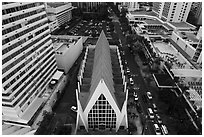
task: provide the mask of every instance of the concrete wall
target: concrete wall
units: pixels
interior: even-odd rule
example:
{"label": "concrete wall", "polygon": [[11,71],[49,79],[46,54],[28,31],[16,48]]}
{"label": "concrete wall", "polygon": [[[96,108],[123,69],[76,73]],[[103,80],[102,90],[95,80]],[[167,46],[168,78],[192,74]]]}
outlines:
{"label": "concrete wall", "polygon": [[181,48],[192,58],[195,53],[196,49],[194,48],[184,40],[177,34],[174,32],[173,32],[171,36],[171,39],[176,43],[177,43],[180,48]]}
{"label": "concrete wall", "polygon": [[197,61],[197,63],[202,63],[202,52],[201,52],[199,57]]}
{"label": "concrete wall", "polygon": [[57,67],[60,69],[64,70],[65,74],[67,74],[69,70],[73,65],[74,63],[81,53],[83,48],[82,40],[82,36],[77,42],[76,44],[71,45],[67,51],[62,55],[59,55],[55,54],[57,63]]}
{"label": "concrete wall", "polygon": [[[58,13],[67,9],[71,7],[72,5],[73,4],[69,3],[68,4],[57,7],[56,8],[52,7],[48,7],[46,10],[46,12],[51,13]],[[49,5],[49,4],[48,3],[48,5]]]}
{"label": "concrete wall", "polygon": [[58,21],[56,20],[54,21],[49,23],[49,27],[51,32],[52,32],[59,28]]}

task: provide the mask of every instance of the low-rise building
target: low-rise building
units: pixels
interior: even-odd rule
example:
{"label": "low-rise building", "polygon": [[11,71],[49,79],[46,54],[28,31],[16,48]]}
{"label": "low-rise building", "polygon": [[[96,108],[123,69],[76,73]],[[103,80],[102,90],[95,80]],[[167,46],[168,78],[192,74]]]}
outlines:
{"label": "low-rise building", "polygon": [[55,51],[55,55],[57,63],[57,65],[58,69],[64,71],[66,75],[67,74],[69,70],[73,65],[81,53],[83,48],[83,37],[79,36],[76,36],[60,35],[58,36],[52,36],[53,44]]}
{"label": "low-rise building", "polygon": [[127,10],[130,11],[132,11],[139,10],[139,6],[140,6],[138,2],[122,2],[122,6],[123,5],[127,6]]}
{"label": "low-rise building", "polygon": [[171,38],[184,52],[188,54],[188,55],[195,63],[202,64],[202,39],[201,35],[202,33],[200,28],[200,31],[191,30],[196,28],[192,26],[194,25],[189,24],[191,25],[185,24],[183,28],[181,23],[180,25],[175,27],[178,28],[172,33]]}

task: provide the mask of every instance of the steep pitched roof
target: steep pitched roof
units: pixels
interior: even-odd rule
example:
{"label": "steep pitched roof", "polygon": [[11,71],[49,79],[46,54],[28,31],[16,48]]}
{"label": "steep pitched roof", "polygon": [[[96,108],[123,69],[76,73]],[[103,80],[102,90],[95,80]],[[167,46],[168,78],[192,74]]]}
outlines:
{"label": "steep pitched roof", "polygon": [[111,57],[110,53],[110,49],[108,41],[103,31],[102,31],[96,44],[95,50],[94,61],[92,76],[90,91],[90,94],[89,99],[90,99],[94,92],[99,82],[103,79],[108,88],[112,95],[115,101],[116,101],[114,94],[115,91],[114,86],[112,70]]}
{"label": "steep pitched roof", "polygon": [[84,110],[91,99],[95,91],[99,84],[99,82],[101,82],[105,83],[105,84],[108,89],[108,90],[119,109],[121,110],[126,97],[124,90],[124,88],[122,76],[120,67],[116,48],[112,47],[110,47],[106,37],[105,36],[104,32],[102,31],[95,46],[93,47],[89,47],[89,48],[85,65],[82,82],[81,89],[79,95],[79,99],[81,103],[82,109]]}

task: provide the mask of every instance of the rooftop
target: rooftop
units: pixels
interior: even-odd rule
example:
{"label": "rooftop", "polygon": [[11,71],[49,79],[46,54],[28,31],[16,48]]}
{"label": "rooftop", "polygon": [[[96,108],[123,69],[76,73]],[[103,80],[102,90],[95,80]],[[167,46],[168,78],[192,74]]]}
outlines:
{"label": "rooftop", "polygon": [[158,87],[163,88],[172,88],[176,87],[175,83],[172,79],[168,74],[153,74],[153,76],[155,80]]}
{"label": "rooftop", "polygon": [[131,14],[136,15],[146,15],[157,16],[157,14],[156,13],[151,11],[152,12],[142,11],[130,11]]}
{"label": "rooftop", "polygon": [[75,45],[77,42],[81,37],[77,37],[64,35],[59,35],[61,36],[53,36],[51,37],[53,41],[53,45],[54,49],[62,52],[69,48],[71,45]]}
{"label": "rooftop", "polygon": [[189,42],[199,42],[199,40],[197,39],[195,34],[194,33],[186,32],[178,32],[179,36],[181,37],[185,40]]}
{"label": "rooftop", "polygon": [[103,80],[110,92],[112,96],[119,108],[120,110],[122,107],[123,103],[125,99],[125,95],[122,83],[122,76],[120,70],[120,66],[118,60],[117,52],[115,46],[109,46],[109,44],[107,40],[103,31],[102,32],[96,44],[95,49],[93,46],[89,47],[88,54],[83,75],[82,83],[81,87],[81,91],[79,94],[79,99],[81,103],[83,109],[86,109],[85,108],[93,93],[94,93],[97,86],[99,82],[103,79]]}
{"label": "rooftop", "polygon": [[65,2],[48,2],[47,5],[54,8],[62,6],[68,4]]}
{"label": "rooftop", "polygon": [[187,29],[185,28],[194,29],[197,28],[195,26],[190,24],[186,22],[168,22],[177,28],[182,29]]}
{"label": "rooftop", "polygon": [[201,70],[193,69],[171,69],[172,73],[173,71],[174,76],[179,77],[195,77],[202,78],[202,71]]}
{"label": "rooftop", "polygon": [[162,23],[158,20],[154,19],[156,20],[145,20],[143,21],[149,25],[152,24],[162,24],[160,25],[164,24]]}

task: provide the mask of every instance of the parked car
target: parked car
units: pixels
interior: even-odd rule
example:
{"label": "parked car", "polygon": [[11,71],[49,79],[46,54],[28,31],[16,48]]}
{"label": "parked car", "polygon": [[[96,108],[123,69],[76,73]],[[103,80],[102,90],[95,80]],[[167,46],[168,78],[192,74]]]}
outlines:
{"label": "parked car", "polygon": [[127,66],[127,73],[130,73],[130,70]]}
{"label": "parked car", "polygon": [[142,109],[140,103],[138,101],[136,104],[136,108],[139,113],[142,113]]}
{"label": "parked car", "polygon": [[152,95],[150,91],[147,91],[147,96],[149,100],[152,100]]}
{"label": "parked car", "polygon": [[77,112],[77,107],[76,106],[72,106],[71,109],[72,111]]}
{"label": "parked car", "polygon": [[152,104],[154,112],[157,113],[158,111],[157,107],[155,103]]}
{"label": "parked car", "polygon": [[135,97],[134,100],[137,101],[138,101],[139,98],[138,97],[137,93],[135,91],[133,95]]}
{"label": "parked car", "polygon": [[159,127],[158,124],[154,124],[154,128],[156,135],[161,135],[161,132]]}
{"label": "parked car", "polygon": [[161,125],[161,130],[163,135],[168,135],[168,131],[166,126],[165,125]]}
{"label": "parked car", "polygon": [[156,115],[157,121],[159,124],[163,124],[162,123],[161,117],[157,114]]}
{"label": "parked car", "polygon": [[154,119],[154,114],[151,108],[148,108],[147,111],[150,119]]}
{"label": "parked car", "polygon": [[134,85],[134,82],[132,78],[128,79],[130,80],[130,85]]}

